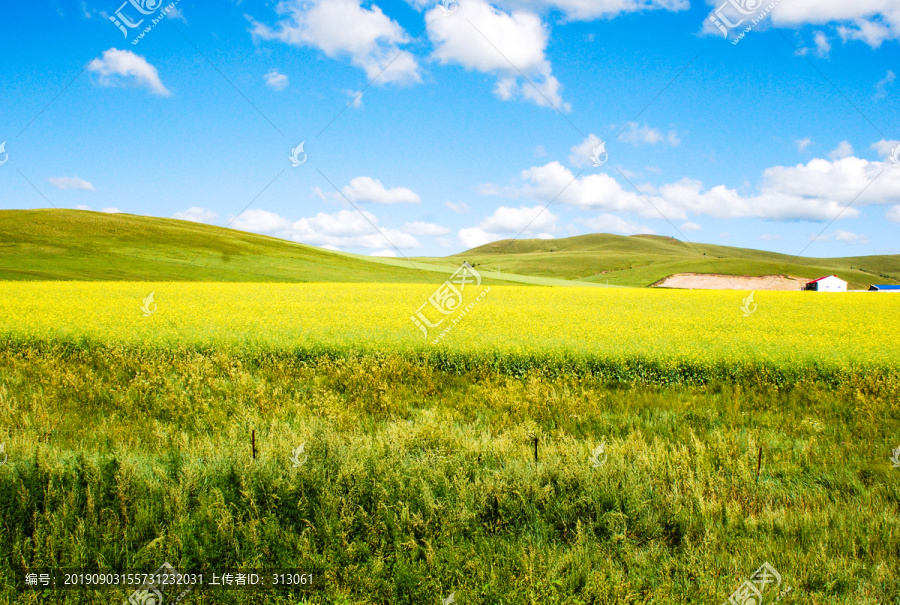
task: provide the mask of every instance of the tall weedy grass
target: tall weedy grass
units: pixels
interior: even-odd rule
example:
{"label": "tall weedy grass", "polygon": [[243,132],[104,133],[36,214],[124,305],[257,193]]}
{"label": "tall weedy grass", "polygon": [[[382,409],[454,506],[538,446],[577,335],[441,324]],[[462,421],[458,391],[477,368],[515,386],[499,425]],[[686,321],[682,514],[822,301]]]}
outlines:
{"label": "tall weedy grass", "polygon": [[[395,355],[299,357],[286,352],[246,352],[18,342],[0,350],[0,438],[9,457],[0,474],[0,602],[37,603],[48,598],[21,590],[21,573],[45,567],[151,572],[167,561],[180,570],[220,571],[229,568],[303,568],[316,575],[316,589],[302,594],[194,591],[185,598],[191,603],[438,603],[454,591],[456,603],[713,603],[720,604],[765,561],[775,566],[792,590],[781,603],[895,604],[900,598],[900,469],[892,468],[889,450],[900,445],[899,381],[889,375],[847,377],[839,384],[812,381],[788,387],[747,380],[672,387],[532,368],[519,374],[480,366],[461,373]],[[127,592],[57,593],[54,602],[121,603]],[[301,443],[308,458],[296,467],[290,457]]]}

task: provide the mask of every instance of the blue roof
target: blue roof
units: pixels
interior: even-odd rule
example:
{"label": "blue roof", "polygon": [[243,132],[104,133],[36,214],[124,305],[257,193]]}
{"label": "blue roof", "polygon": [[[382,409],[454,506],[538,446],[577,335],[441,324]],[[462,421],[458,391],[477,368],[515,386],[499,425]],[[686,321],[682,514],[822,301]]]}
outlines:
{"label": "blue roof", "polygon": [[880,290],[900,290],[900,285],[875,285],[871,286]]}

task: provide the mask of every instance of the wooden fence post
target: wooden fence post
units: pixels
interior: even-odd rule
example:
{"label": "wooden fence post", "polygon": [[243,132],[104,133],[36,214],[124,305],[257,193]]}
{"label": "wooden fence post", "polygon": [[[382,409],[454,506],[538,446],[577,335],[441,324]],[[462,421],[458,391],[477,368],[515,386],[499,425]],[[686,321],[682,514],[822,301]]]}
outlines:
{"label": "wooden fence post", "polygon": [[762,456],[763,451],[762,449],[762,445],[759,446],[758,459],[758,463],[757,470],[756,481],[758,484],[758,481],[760,473]]}

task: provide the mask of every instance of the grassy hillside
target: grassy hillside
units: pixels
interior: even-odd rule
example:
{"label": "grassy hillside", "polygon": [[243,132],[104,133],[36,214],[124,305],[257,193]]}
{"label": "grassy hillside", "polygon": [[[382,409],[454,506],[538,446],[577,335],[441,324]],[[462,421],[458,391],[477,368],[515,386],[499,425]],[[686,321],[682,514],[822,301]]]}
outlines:
{"label": "grassy hillside", "polygon": [[[0,280],[142,281],[288,282],[395,283],[441,283],[461,264],[460,259],[441,259],[436,263],[410,263],[407,259],[371,257],[342,252],[336,252],[266,236],[174,219],[73,210],[42,209],[38,210],[0,210]],[[532,285],[586,285],[552,278],[508,274],[485,276],[485,283],[520,283]]]}
{"label": "grassy hillside", "polygon": [[864,288],[873,283],[900,283],[900,255],[824,259],[798,258],[770,252],[705,244],[690,244],[668,237],[641,235],[629,237],[605,234],[594,234],[555,240],[504,240],[478,247],[450,258],[467,260],[487,275],[499,268],[504,272],[581,281],[587,283],[609,283],[613,285],[641,287],[648,286],[674,273],[717,273],[754,276],[784,274],[812,279],[833,273],[850,282],[850,288]]}
{"label": "grassy hillside", "polygon": [[464,259],[475,265],[488,283],[521,283],[550,286],[577,285],[646,287],[675,273],[722,273],[738,275],[786,274],[813,279],[833,272],[849,282],[852,288],[864,288],[873,283],[900,283],[900,255],[827,259],[793,258],[782,254],[704,244],[688,244],[669,237],[642,235],[628,237],[600,234],[553,240],[503,240],[448,257],[415,259],[379,258],[330,251],[271,237],[172,219],[72,210],[1,210],[0,215],[0,280],[291,282],[441,283]]}
{"label": "grassy hillside", "polygon": [[440,283],[447,274],[371,262],[362,257],[340,254],[275,238],[195,223],[161,218],[71,210],[0,210],[0,280],[80,280],[167,281],[354,282]]}

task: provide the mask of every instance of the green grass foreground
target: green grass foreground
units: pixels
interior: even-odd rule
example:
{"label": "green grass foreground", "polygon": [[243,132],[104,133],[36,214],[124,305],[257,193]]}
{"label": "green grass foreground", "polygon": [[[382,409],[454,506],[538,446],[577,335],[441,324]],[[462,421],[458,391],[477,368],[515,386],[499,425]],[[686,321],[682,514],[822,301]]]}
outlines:
{"label": "green grass foreground", "polygon": [[[152,572],[166,560],[179,569],[306,567],[321,577],[321,590],[279,599],[270,595],[196,591],[181,602],[438,604],[454,591],[457,604],[722,603],[764,562],[772,563],[792,590],[780,603],[889,604],[900,600],[900,472],[887,458],[900,443],[900,387],[896,380],[858,377],[831,388],[815,382],[791,387],[718,382],[702,386],[664,387],[570,375],[544,376],[537,368],[517,377],[485,368],[456,374],[394,355],[304,359],[285,353],[267,355],[96,345],[85,347],[7,342],[0,352],[0,437],[9,460],[0,469],[0,603],[123,603],[127,592],[63,593],[52,599],[24,593],[11,583],[12,573],[44,567],[75,567]],[[309,460],[295,469],[289,457],[302,442]],[[590,456],[604,442],[606,463],[595,467]],[[257,460],[251,458],[250,430],[256,430]]]}

